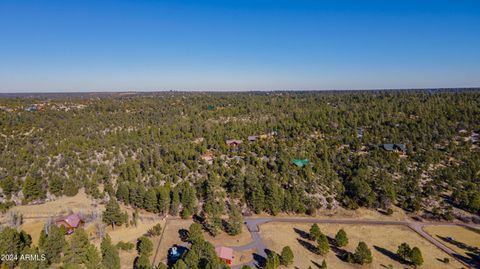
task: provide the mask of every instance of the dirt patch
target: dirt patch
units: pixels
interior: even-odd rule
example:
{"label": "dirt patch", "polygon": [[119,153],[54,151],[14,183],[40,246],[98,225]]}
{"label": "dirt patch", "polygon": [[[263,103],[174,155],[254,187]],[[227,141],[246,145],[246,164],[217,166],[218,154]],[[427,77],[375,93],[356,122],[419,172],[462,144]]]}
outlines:
{"label": "dirt patch", "polygon": [[458,262],[450,258],[450,264],[445,264],[436,259],[442,259],[448,255],[408,228],[401,226],[350,225],[330,224],[319,224],[320,230],[332,239],[341,227],[346,231],[349,239],[349,244],[343,249],[352,252],[354,251],[359,241],[365,241],[371,250],[373,255],[373,263],[367,266],[362,267],[345,262],[340,259],[332,249],[325,257],[314,253],[308,249],[317,244],[302,237],[308,232],[311,224],[273,223],[268,223],[260,227],[261,235],[265,244],[269,248],[279,253],[284,246],[291,246],[295,256],[294,264],[289,268],[308,268],[308,266],[315,268],[316,264],[320,264],[325,258],[329,268],[341,269],[362,268],[387,268],[391,265],[395,268],[409,268],[409,266],[400,262],[396,257],[395,253],[399,244],[406,242],[412,246],[416,246],[420,248],[423,254],[424,262],[424,268],[435,269],[461,268],[463,266]]}
{"label": "dirt patch", "polygon": [[38,246],[38,242],[40,235],[40,234],[44,227],[45,223],[44,221],[36,220],[27,220],[19,227],[26,232],[31,235],[33,244]]}

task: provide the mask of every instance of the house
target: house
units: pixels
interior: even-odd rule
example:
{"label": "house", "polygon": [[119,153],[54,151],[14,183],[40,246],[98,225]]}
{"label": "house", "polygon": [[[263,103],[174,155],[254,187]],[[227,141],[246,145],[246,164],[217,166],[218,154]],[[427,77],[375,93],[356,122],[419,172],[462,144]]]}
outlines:
{"label": "house", "polygon": [[80,227],[83,223],[83,222],[79,215],[77,214],[73,214],[57,219],[56,222],[55,222],[58,227],[64,226],[66,228],[67,234],[69,234],[73,233],[76,228]]}
{"label": "house", "polygon": [[214,110],[215,108],[215,106],[213,105],[208,105],[207,110]]}
{"label": "house", "polygon": [[229,146],[235,147],[241,144],[242,142],[242,140],[230,139],[231,140],[226,140],[226,144]]}
{"label": "house", "polygon": [[32,105],[27,107],[26,106],[25,111],[30,112],[34,112],[38,110],[37,106],[36,105]]}
{"label": "house", "polygon": [[257,140],[257,136],[248,136],[248,141],[253,142]]}
{"label": "house", "polygon": [[310,163],[311,162],[307,159],[294,159],[290,162],[293,164],[294,164],[299,167],[302,167]]}
{"label": "house", "polygon": [[382,146],[384,150],[389,151],[394,151],[404,153],[402,154],[406,153],[406,145],[404,144],[383,144]]}
{"label": "house", "polygon": [[231,248],[220,246],[222,247],[216,247],[215,250],[218,257],[223,260],[229,265],[231,264],[234,257],[233,256],[233,249]]}

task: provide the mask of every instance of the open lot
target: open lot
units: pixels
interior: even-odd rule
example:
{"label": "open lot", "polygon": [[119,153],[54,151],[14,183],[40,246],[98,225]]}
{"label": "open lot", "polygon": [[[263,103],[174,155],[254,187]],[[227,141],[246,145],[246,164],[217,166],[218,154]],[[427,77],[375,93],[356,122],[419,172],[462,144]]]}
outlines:
{"label": "open lot", "polygon": [[260,232],[266,247],[279,253],[283,247],[287,245],[291,247],[295,256],[295,261],[291,268],[308,268],[309,265],[316,269],[315,263],[320,264],[325,258],[329,268],[341,269],[362,268],[387,268],[391,265],[395,268],[409,268],[407,264],[402,264],[395,254],[400,243],[406,242],[412,246],[416,246],[420,248],[423,254],[424,262],[422,268],[437,269],[459,268],[463,267],[460,263],[450,258],[450,264],[445,264],[438,260],[448,256],[443,252],[417,234],[406,227],[401,226],[355,225],[319,224],[320,230],[332,239],[341,227],[346,231],[349,239],[349,243],[344,249],[351,252],[354,251],[359,241],[365,241],[371,250],[373,255],[373,263],[367,266],[360,266],[344,262],[339,258],[333,250],[323,257],[310,251],[308,248],[311,247],[313,242],[301,236],[308,233],[311,224],[279,223],[270,223],[260,226]]}
{"label": "open lot", "polygon": [[471,259],[476,257],[480,267],[480,230],[474,230],[456,226],[427,226],[423,229],[436,239],[451,249],[462,255],[467,259]]}

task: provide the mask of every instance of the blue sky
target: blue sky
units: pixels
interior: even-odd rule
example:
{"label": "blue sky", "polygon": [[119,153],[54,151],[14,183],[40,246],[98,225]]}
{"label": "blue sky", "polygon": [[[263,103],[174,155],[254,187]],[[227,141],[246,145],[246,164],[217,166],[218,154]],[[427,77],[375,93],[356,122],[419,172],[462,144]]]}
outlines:
{"label": "blue sky", "polygon": [[35,91],[194,90],[302,90],[443,87],[463,87],[480,86],[480,1],[443,0],[323,1],[284,0],[184,1],[46,1],[0,0],[0,92]]}

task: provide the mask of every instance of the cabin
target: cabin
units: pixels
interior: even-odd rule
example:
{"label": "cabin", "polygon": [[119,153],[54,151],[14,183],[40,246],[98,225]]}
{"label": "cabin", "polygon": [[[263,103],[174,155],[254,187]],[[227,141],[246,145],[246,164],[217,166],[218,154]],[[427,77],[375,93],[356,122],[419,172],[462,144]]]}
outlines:
{"label": "cabin", "polygon": [[36,105],[32,105],[27,107],[26,106],[25,111],[30,112],[34,112],[38,110],[37,106]]}
{"label": "cabin", "polygon": [[215,250],[218,257],[222,260],[223,260],[229,265],[231,264],[234,257],[233,254],[233,249],[228,247],[224,247],[222,246],[220,247],[216,247]]}
{"label": "cabin", "polygon": [[248,136],[248,141],[253,142],[257,140],[257,136]]}
{"label": "cabin", "polygon": [[307,159],[294,159],[290,162],[293,164],[297,166],[298,167],[303,167],[311,162]]}
{"label": "cabin", "polygon": [[56,222],[55,222],[58,227],[64,226],[67,232],[67,234],[70,234],[74,232],[74,230],[81,226],[84,223],[80,216],[77,214],[70,214],[70,215],[63,217],[57,219]]}
{"label": "cabin", "polygon": [[241,144],[242,142],[242,140],[230,139],[231,140],[226,140],[226,144],[231,147],[235,147]]}
{"label": "cabin", "polygon": [[404,144],[383,144],[382,146],[384,150],[389,151],[394,151],[399,152],[403,154],[407,153],[406,152],[406,145]]}

